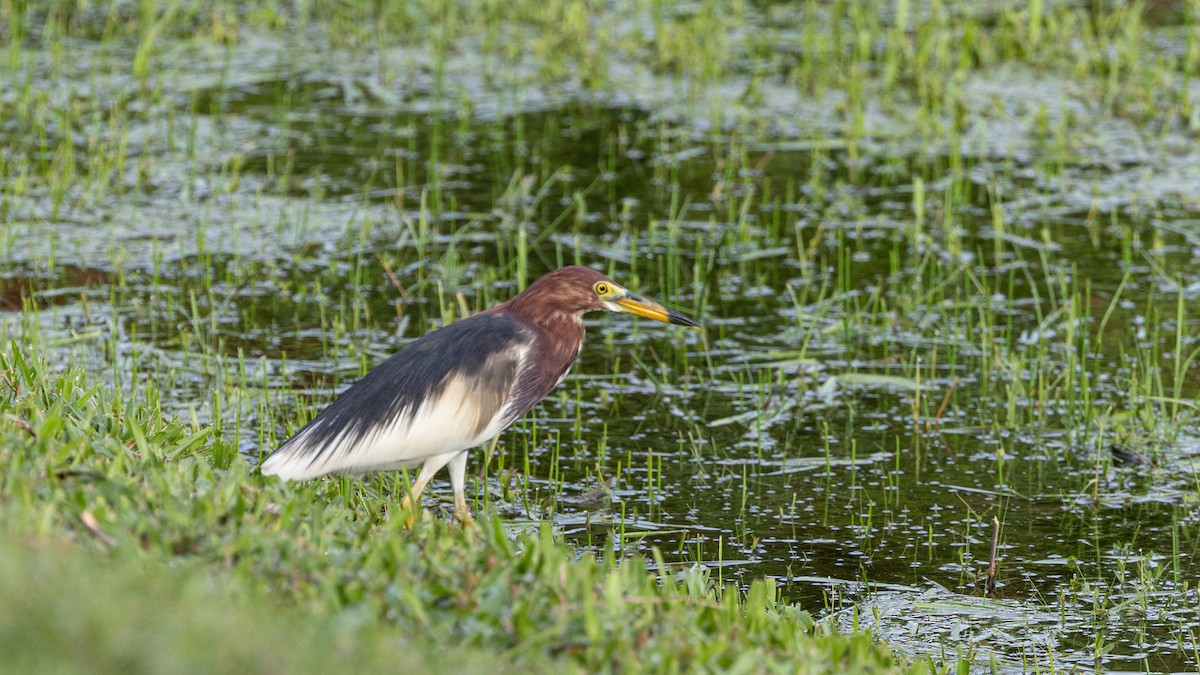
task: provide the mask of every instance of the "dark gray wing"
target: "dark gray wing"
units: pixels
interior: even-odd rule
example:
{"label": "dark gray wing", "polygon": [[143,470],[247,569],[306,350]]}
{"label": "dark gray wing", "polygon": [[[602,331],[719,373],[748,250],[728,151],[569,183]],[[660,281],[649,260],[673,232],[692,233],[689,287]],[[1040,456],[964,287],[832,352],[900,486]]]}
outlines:
{"label": "dark gray wing", "polygon": [[529,408],[525,408],[514,416],[508,400],[521,373],[532,358],[536,340],[531,330],[514,317],[500,313],[482,313],[445,326],[409,344],[355,383],[262,464],[263,473],[289,479],[302,479],[333,472],[358,472],[414,466],[431,456],[470,448],[499,433]]}

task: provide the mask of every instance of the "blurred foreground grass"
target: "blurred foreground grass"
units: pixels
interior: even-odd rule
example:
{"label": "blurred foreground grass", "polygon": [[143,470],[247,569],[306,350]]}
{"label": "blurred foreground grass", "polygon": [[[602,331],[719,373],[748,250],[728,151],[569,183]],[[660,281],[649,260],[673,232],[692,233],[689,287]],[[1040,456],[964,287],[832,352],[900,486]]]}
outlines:
{"label": "blurred foreground grass", "polygon": [[306,616],[294,609],[270,601],[245,584],[231,583],[227,576],[212,577],[200,566],[163,565],[136,551],[120,551],[106,557],[64,539],[3,542],[0,549],[0,649],[5,661],[1,671],[17,673],[137,673],[227,672],[250,673],[368,671],[399,669],[407,673],[503,671],[478,651],[444,650],[431,643],[416,644],[396,637],[395,630],[353,616]]}
{"label": "blurred foreground grass", "polygon": [[[76,367],[54,371],[14,341],[0,356],[0,538],[0,649],[13,672],[174,672],[208,670],[250,672],[327,672],[332,669],[472,672],[510,668],[675,671],[692,668],[762,672],[878,672],[908,669],[866,633],[844,637],[816,626],[807,613],[780,600],[771,582],[754,582],[745,594],[716,587],[704,569],[651,574],[641,559],[581,558],[543,526],[519,532],[493,517],[466,531],[426,513],[414,531],[405,530],[394,501],[377,482],[332,481],[285,487],[252,473],[244,459],[204,448],[205,428],[186,428],[145,402]],[[216,456],[232,457],[221,467]]]}

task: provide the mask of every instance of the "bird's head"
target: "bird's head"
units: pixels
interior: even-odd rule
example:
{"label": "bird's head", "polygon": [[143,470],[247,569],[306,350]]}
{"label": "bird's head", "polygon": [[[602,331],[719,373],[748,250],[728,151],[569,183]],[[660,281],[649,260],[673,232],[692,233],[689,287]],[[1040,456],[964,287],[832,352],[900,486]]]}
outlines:
{"label": "bird's head", "polygon": [[538,279],[511,302],[534,314],[557,312],[578,316],[589,311],[607,311],[627,313],[667,323],[695,327],[699,325],[693,320],[674,310],[631,292],[600,272],[581,266],[572,266],[553,271]]}

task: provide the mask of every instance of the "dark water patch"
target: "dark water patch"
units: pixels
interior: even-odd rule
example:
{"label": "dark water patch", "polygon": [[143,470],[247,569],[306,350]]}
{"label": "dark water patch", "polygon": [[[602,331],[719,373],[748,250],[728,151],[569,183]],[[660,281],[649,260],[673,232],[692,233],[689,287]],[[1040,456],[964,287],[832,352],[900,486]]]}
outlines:
{"label": "dark water patch", "polygon": [[452,115],[424,110],[394,100],[384,105],[347,91],[348,83],[300,78],[254,84],[251,88],[210,90],[197,94],[197,108],[219,116],[243,115],[270,123],[272,131],[260,146],[247,151],[242,169],[275,177],[290,194],[379,199],[404,204],[420,203],[422,192],[434,192],[431,198],[444,200],[444,209],[489,213],[500,201],[519,211],[540,195],[528,194],[523,184],[552,181],[554,188],[552,207],[560,207],[580,190],[619,203],[617,196],[631,190],[640,194],[655,177],[643,170],[628,171],[629,158],[644,159],[655,132],[644,112],[631,108],[607,109],[585,104],[486,119],[476,118],[469,107]]}
{"label": "dark water patch", "polygon": [[129,326],[142,339],[159,345],[178,344],[180,339],[202,340],[205,350],[229,355],[246,354],[277,359],[285,356],[302,359],[330,352],[336,345],[362,341],[366,335],[395,320],[403,308],[384,291],[389,281],[378,261],[364,264],[363,259],[319,260],[302,257],[282,260],[261,260],[229,255],[207,255],[200,258],[184,258],[151,272],[139,271],[128,273],[117,302],[140,306],[143,310],[129,315]]}
{"label": "dark water patch", "polygon": [[0,276],[0,311],[19,311],[26,307],[27,302],[38,309],[80,301],[80,297],[107,297],[107,289],[113,278],[108,270],[64,265],[55,268],[52,274],[6,275]]}

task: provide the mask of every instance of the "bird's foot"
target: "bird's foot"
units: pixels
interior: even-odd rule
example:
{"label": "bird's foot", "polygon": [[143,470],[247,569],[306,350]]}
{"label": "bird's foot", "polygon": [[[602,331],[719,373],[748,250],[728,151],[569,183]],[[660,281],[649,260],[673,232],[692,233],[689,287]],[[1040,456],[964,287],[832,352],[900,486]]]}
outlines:
{"label": "bird's foot", "polygon": [[464,526],[468,526],[473,525],[475,521],[465,500],[462,496],[457,496],[455,502],[455,518]]}

